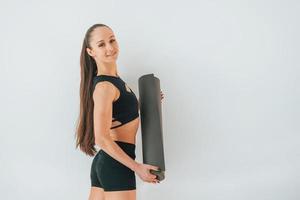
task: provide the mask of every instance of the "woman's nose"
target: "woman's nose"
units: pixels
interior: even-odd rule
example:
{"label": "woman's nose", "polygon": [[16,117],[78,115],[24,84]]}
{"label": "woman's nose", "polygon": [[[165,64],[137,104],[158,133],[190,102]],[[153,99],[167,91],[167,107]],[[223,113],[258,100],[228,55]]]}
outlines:
{"label": "woman's nose", "polygon": [[114,50],[113,46],[109,44],[108,46],[107,44],[107,51],[111,51]]}

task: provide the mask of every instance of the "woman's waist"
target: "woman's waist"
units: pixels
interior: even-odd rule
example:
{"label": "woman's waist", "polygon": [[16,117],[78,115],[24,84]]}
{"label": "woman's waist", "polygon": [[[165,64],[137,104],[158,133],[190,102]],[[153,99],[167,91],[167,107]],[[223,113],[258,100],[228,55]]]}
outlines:
{"label": "woman's waist", "polygon": [[137,143],[135,142],[136,134],[138,132],[130,132],[132,133],[126,132],[121,132],[123,133],[119,132],[121,133],[110,133],[110,137],[115,141],[119,141],[128,143],[133,144]]}
{"label": "woman's waist", "polygon": [[118,141],[122,141],[135,144],[135,139],[139,126],[139,117],[121,126],[114,129],[110,129],[110,135],[113,140]]}
{"label": "woman's waist", "polygon": [[[134,159],[136,158],[135,152],[136,146],[135,144],[130,143],[122,141],[115,141],[118,146],[127,154]],[[97,155],[101,155],[101,154],[106,156],[107,157],[113,158],[111,156],[102,149],[100,149],[97,154]]]}

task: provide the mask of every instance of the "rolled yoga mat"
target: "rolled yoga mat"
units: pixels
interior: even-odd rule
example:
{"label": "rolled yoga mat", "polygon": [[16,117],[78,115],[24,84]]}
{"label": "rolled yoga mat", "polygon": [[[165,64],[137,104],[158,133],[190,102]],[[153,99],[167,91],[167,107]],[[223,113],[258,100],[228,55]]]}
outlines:
{"label": "rolled yoga mat", "polygon": [[142,145],[143,159],[143,163],[152,165],[157,166],[160,168],[158,171],[154,170],[150,170],[150,173],[157,175],[157,179],[161,181],[165,178],[165,164],[163,142],[162,115],[161,110],[161,97],[160,80],[152,74],[147,74],[140,77],[138,81],[141,122]]}

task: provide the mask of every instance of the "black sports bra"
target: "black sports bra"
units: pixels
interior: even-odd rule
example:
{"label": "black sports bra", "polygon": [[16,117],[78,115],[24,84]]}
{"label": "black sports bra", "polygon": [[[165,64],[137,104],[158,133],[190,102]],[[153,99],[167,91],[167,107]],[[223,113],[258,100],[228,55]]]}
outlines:
{"label": "black sports bra", "polygon": [[121,126],[139,117],[139,112],[138,101],[135,94],[134,93],[128,86],[120,77],[105,75],[98,75],[93,77],[93,92],[95,88],[95,87],[98,82],[107,81],[111,82],[115,87],[117,87],[120,92],[120,95],[118,99],[113,102],[112,119],[113,124],[111,128],[109,129],[113,129]]}

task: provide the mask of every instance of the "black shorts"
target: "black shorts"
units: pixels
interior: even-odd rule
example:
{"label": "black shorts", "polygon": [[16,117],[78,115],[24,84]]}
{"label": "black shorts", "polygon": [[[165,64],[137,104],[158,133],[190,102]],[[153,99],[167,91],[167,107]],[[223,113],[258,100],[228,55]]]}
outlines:
{"label": "black shorts", "polygon": [[[113,158],[111,156],[101,149],[97,153],[94,158],[92,162],[90,176],[91,182],[91,186],[103,188],[105,192],[106,191],[136,190],[136,179],[135,174],[132,170]],[[135,160],[136,157],[135,152],[135,144],[119,141],[115,141],[125,153]]]}

